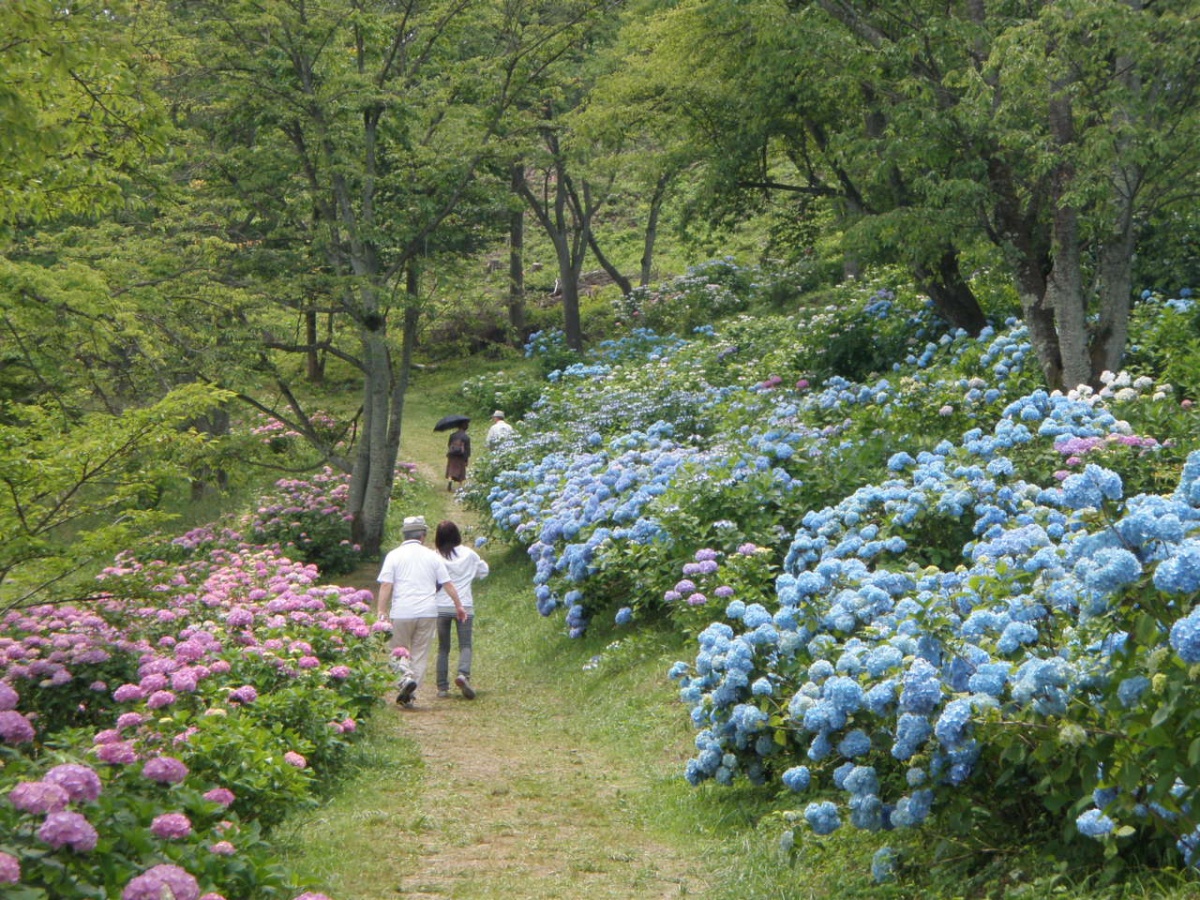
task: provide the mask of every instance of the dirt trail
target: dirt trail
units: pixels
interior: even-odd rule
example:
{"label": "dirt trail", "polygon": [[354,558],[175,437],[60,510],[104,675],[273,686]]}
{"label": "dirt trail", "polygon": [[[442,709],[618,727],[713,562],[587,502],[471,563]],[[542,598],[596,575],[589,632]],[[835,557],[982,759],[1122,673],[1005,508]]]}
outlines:
{"label": "dirt trail", "polygon": [[[339,849],[351,858],[331,865],[330,882],[340,900],[380,900],[384,897],[543,900],[665,898],[705,895],[699,867],[676,849],[650,839],[637,818],[645,814],[645,793],[662,771],[630,761],[619,746],[591,747],[570,700],[556,693],[553,679],[537,679],[535,689],[504,673],[522,672],[521,647],[505,643],[484,617],[476,622],[475,700],[469,702],[455,690],[451,698],[436,697],[433,659],[412,711],[390,706],[379,714],[384,728],[394,733],[398,743],[411,742],[423,764],[407,785],[386,778],[358,811],[357,833]],[[446,491],[442,515],[468,526],[471,515]],[[359,841],[371,849],[356,882],[353,870]],[[477,603],[483,608],[490,582],[476,584]],[[361,571],[354,580],[373,588],[374,572]],[[440,472],[419,472],[436,485]]]}
{"label": "dirt trail", "polygon": [[525,698],[482,687],[476,700],[435,698],[432,689],[422,688],[416,711],[396,711],[403,733],[416,743],[425,765],[419,802],[424,829],[417,837],[416,858],[396,884],[396,893],[409,898],[664,898],[695,895],[698,883],[690,873],[688,862],[675,856],[670,848],[645,840],[623,799],[632,788],[613,777],[612,761],[574,739],[568,722],[557,721],[547,708],[555,705],[554,696]]}

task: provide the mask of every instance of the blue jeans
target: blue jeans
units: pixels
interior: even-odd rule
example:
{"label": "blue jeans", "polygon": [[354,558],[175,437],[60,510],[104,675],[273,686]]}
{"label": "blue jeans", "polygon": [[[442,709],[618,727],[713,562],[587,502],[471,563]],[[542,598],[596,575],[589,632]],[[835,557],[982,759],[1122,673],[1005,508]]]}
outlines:
{"label": "blue jeans", "polygon": [[437,621],[437,638],[438,642],[436,668],[437,687],[439,691],[448,691],[450,686],[449,671],[449,660],[451,637],[451,624],[456,630],[459,651],[457,673],[469,678],[472,659],[472,650],[473,614],[468,616],[465,622],[459,622],[454,613],[439,613]]}

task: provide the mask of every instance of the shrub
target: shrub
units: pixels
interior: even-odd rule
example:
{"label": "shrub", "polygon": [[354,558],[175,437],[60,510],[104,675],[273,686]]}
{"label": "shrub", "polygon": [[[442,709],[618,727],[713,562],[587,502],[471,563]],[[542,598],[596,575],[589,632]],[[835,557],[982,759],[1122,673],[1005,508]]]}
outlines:
{"label": "shrub", "polygon": [[275,493],[263,498],[256,511],[245,518],[241,524],[249,539],[254,543],[277,546],[304,562],[315,564],[327,577],[353,571],[361,559],[361,548],[351,542],[349,525],[351,517],[347,509],[350,476],[335,473],[328,466],[309,479],[281,479],[275,483]]}

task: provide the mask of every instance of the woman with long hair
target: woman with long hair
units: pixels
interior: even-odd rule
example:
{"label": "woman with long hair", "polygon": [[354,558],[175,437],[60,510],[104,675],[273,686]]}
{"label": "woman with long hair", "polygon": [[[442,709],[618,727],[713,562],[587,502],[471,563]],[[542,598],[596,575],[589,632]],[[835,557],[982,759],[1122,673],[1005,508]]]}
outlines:
{"label": "woman with long hair", "polygon": [[472,584],[474,580],[485,578],[489,573],[489,565],[472,548],[463,546],[460,530],[454,522],[445,520],[436,527],[434,547],[443,558],[466,615],[465,619],[456,618],[456,610],[449,595],[443,590],[438,592],[437,651],[436,673],[438,697],[449,697],[449,660],[452,623],[456,630],[458,646],[458,662],[455,683],[467,700],[475,699],[476,693],[470,682],[473,649],[473,625],[474,613]]}

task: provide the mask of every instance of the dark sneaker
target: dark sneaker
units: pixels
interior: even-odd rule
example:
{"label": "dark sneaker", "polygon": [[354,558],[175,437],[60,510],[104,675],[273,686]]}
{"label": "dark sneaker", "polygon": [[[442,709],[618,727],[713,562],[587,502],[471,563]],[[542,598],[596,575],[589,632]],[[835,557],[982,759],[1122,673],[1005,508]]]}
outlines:
{"label": "dark sneaker", "polygon": [[450,693],[448,689],[439,689],[437,693],[437,697],[441,699],[445,699],[451,697]]}
{"label": "dark sneaker", "polygon": [[470,684],[468,676],[460,674],[455,678],[455,683],[461,691],[464,697],[469,700],[473,700],[476,696],[476,692]]}
{"label": "dark sneaker", "polygon": [[403,705],[411,704],[413,696],[417,689],[418,685],[415,679],[409,678],[405,678],[401,683],[396,699],[396,703]]}

